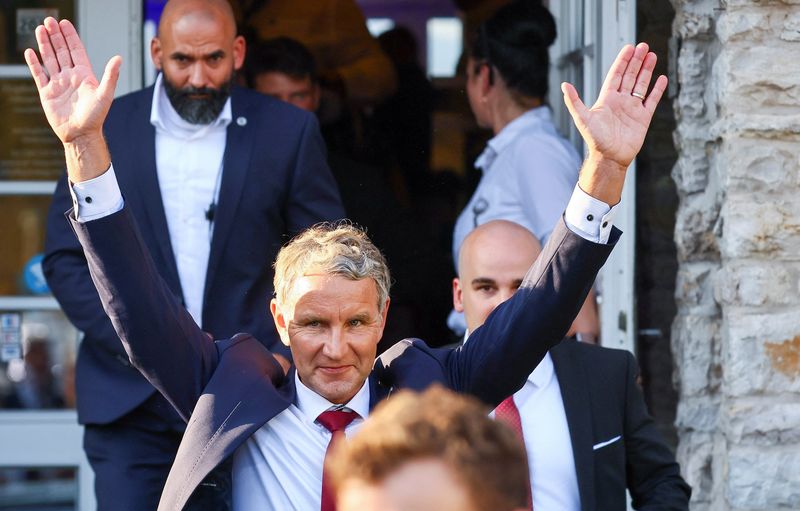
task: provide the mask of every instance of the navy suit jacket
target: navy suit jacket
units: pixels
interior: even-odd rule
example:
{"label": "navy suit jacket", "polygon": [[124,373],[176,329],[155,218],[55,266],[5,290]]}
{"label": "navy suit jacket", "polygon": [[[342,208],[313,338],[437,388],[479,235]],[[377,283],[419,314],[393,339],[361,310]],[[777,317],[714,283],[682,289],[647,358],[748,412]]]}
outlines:
{"label": "navy suit jacket", "polygon": [[[292,378],[286,380],[279,365],[266,349],[249,334],[242,334],[214,343],[195,324],[159,274],[127,206],[118,213],[86,223],[71,222],[87,255],[91,274],[105,308],[133,363],[189,423],[163,491],[159,509],[181,509],[207,474],[224,461],[258,429],[293,402]],[[561,220],[515,296],[495,309],[483,326],[472,333],[470,343],[456,349],[432,349],[420,340],[405,339],[379,356],[368,380],[373,404],[396,388],[422,389],[434,383],[472,394],[493,406],[519,389],[550,348],[559,342],[568,329],[620,232],[613,231],[610,245],[590,243],[570,231]]]}
{"label": "navy suit jacket", "polygon": [[628,351],[604,348],[574,341],[566,340],[550,351],[559,385],[571,439],[582,511],[626,510],[626,487],[630,492],[634,509],[649,510],[688,510],[691,489],[682,478],[673,454],[664,442],[646,408],[643,396],[637,382],[638,366],[632,354]]}
{"label": "navy suit jacket", "polygon": [[[272,292],[272,264],[280,247],[294,234],[317,222],[345,217],[334,179],[327,166],[325,147],[313,115],[279,101],[236,86],[231,91],[232,121],[228,127],[222,176],[209,257],[203,307],[203,328],[217,338],[229,337],[240,331],[250,332],[274,351],[284,351],[267,310]],[[79,420],[83,423],[109,423],[138,406],[155,391],[142,375],[132,367],[91,283],[83,252],[63,213],[72,206],[65,176],[58,184],[48,218],[46,252],[43,267],[50,288],[72,323],[85,333],[78,359],[76,374]],[[170,293],[181,301],[182,292],[168,230],[156,172],[155,130],[150,121],[153,87],[115,99],[103,128],[126,206],[136,218],[144,243]]]}

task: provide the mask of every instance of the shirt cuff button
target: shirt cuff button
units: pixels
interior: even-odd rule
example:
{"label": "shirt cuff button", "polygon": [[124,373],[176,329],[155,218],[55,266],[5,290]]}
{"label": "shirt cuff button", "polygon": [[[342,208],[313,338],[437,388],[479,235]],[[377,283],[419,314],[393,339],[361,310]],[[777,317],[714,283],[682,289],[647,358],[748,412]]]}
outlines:
{"label": "shirt cuff button", "polygon": [[605,228],[608,226],[608,222],[606,221],[607,222],[603,222],[602,227]]}
{"label": "shirt cuff button", "polygon": [[587,221],[591,221],[590,222],[594,220],[594,216],[591,214],[590,214],[586,217]]}
{"label": "shirt cuff button", "polygon": [[91,196],[87,196],[85,199],[85,201],[87,204],[91,204],[93,201],[92,197]]}

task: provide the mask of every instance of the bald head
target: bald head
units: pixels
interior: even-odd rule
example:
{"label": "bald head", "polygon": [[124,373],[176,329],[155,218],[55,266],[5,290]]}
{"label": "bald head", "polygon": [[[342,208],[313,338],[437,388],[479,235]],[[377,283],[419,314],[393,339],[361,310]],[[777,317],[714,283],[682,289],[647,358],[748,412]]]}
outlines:
{"label": "bald head", "polygon": [[459,251],[459,275],[464,266],[474,264],[475,258],[481,258],[502,264],[510,257],[518,253],[523,260],[529,260],[528,267],[541,251],[541,245],[532,233],[522,226],[516,223],[504,220],[494,220],[478,226],[466,236]]}
{"label": "bald head", "polygon": [[215,23],[234,38],[236,30],[236,25],[233,11],[228,0],[169,0],[164,8],[159,22],[158,33],[160,37],[166,31],[170,30],[175,23],[195,23],[201,21]]}
{"label": "bald head", "polygon": [[457,311],[464,312],[468,328],[473,331],[482,324],[495,307],[512,296],[522,282],[526,272],[541,251],[541,245],[532,233],[518,224],[503,220],[495,220],[481,225],[475,229],[465,238],[459,251],[458,276],[453,282],[453,293],[454,307]]}
{"label": "bald head", "polygon": [[160,20],[158,34],[151,42],[151,55],[155,68],[163,72],[163,84],[171,104],[182,118],[193,124],[209,124],[217,118],[227,100],[234,72],[242,66],[245,53],[245,43],[242,37],[236,35],[236,26],[232,9],[227,0],[171,0],[166,4]]}

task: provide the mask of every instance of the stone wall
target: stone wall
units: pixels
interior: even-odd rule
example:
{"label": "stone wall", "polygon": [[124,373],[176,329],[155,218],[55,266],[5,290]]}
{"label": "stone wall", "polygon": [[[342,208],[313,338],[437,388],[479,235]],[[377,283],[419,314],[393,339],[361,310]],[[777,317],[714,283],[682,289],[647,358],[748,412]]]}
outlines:
{"label": "stone wall", "polygon": [[680,199],[675,232],[679,263],[676,291],[678,313],[673,325],[672,344],[679,401],[676,423],[679,435],[678,461],[694,491],[692,510],[767,510],[800,509],[800,0],[769,1],[671,0],[677,14],[672,29],[680,47],[677,60],[678,94],[674,101],[678,123],[674,138],[680,156],[673,172]]}

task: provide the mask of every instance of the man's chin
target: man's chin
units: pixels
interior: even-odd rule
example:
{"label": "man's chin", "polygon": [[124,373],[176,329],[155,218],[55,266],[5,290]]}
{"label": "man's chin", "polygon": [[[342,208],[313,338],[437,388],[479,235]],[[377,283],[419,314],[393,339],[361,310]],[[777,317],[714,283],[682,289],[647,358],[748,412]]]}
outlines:
{"label": "man's chin", "polygon": [[333,404],[343,404],[348,402],[358,391],[364,382],[357,382],[352,374],[354,370],[351,366],[347,368],[338,370],[317,369],[317,375],[307,386],[312,390]]}

